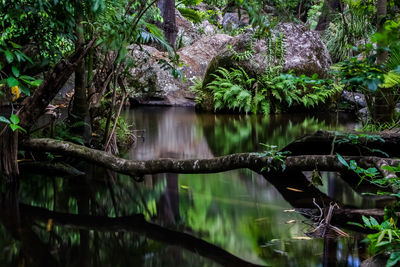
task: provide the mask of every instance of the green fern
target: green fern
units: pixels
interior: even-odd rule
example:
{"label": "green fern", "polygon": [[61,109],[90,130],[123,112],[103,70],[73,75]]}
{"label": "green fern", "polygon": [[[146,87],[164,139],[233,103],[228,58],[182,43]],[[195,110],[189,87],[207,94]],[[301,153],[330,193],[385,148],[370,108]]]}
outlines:
{"label": "green fern", "polygon": [[200,104],[203,100],[206,95],[203,89],[203,79],[199,78],[200,77],[195,77],[193,81],[193,85],[189,87],[189,90],[195,93],[195,102],[196,104]]}
{"label": "green fern", "polygon": [[251,89],[254,79],[249,77],[246,72],[242,69],[231,69],[231,71],[221,67],[217,69],[216,74],[213,74],[215,80],[208,84],[207,88],[213,92],[214,96],[214,106],[215,110],[218,110],[226,108],[232,110],[243,111],[247,113],[251,111],[251,106],[252,100]]}
{"label": "green fern", "polygon": [[337,84],[333,81],[329,79],[318,79],[316,75],[309,77],[302,75],[298,77],[291,73],[275,75],[280,68],[270,68],[269,71],[259,76],[257,80],[251,77],[245,72],[243,68],[233,69],[228,69],[220,67],[213,76],[215,79],[206,86],[213,93],[214,99],[214,109],[219,110],[224,109],[248,113],[261,113],[265,115],[282,109],[282,107],[290,107],[294,105],[299,105],[307,108],[314,107],[319,104],[324,103],[329,99],[343,90],[343,86]]}
{"label": "green fern", "polygon": [[178,9],[182,16],[188,20],[196,24],[198,24],[202,22],[205,18],[205,16],[201,11],[197,11],[193,9],[189,8],[184,8],[178,7]]}
{"label": "green fern", "polygon": [[387,72],[389,73],[384,74],[384,83],[380,84],[380,87],[385,88],[390,88],[398,86],[400,86],[400,73],[397,73],[399,72],[392,70],[394,71]]}

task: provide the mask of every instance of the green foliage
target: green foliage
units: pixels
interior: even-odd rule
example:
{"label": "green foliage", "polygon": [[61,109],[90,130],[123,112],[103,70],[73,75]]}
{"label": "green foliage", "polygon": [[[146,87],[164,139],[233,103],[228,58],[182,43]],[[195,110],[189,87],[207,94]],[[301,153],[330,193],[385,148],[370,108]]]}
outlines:
{"label": "green foliage", "polygon": [[353,89],[364,93],[371,92],[375,92],[383,80],[383,70],[379,68],[375,65],[375,58],[371,57],[360,60],[353,56],[352,58],[339,63],[333,67],[336,72],[335,74],[340,78],[342,83],[347,85],[349,90]]}
{"label": "green foliage", "polygon": [[359,166],[355,160],[350,160],[349,164],[342,156],[337,153],[336,154],[338,159],[340,163],[347,167],[350,170],[355,172],[360,178],[358,185],[361,184],[364,179],[366,179],[369,181],[373,181],[379,174],[378,170],[375,168],[371,168],[365,169]]}
{"label": "green foliage", "polygon": [[[135,141],[136,137],[132,132],[132,125],[129,125],[124,118],[120,116],[118,119],[116,127],[117,144],[119,148],[124,150],[125,152],[127,148],[130,148],[134,141]],[[104,134],[103,129],[105,129],[106,121],[107,123],[107,118],[102,118],[98,121],[100,133],[99,131],[99,136],[103,136]]]}
{"label": "green foliage", "polygon": [[193,84],[189,89],[193,92],[195,93],[195,102],[196,104],[200,104],[202,102],[206,95],[204,91],[203,90],[203,81],[201,78],[197,77],[195,77],[193,83]]}
{"label": "green foliage", "polygon": [[22,1],[8,1],[8,3],[0,5],[0,32],[2,32],[0,39],[0,45],[10,41],[21,44],[33,44],[38,48],[38,52],[33,60],[39,60],[43,63],[49,62],[54,63],[58,61],[64,53],[71,51],[71,40],[73,40],[74,25],[74,12],[73,3],[67,0],[53,1],[20,0]]}
{"label": "green foliage", "polygon": [[208,84],[206,87],[214,93],[215,110],[226,109],[234,110],[243,111],[247,113],[251,111],[251,106],[252,100],[251,89],[255,79],[249,77],[245,71],[242,68],[238,69],[231,69],[231,71],[221,67],[215,72],[218,74],[213,74],[215,80]]}
{"label": "green foliage", "polygon": [[350,133],[350,134],[343,135],[339,135],[335,132],[336,136],[340,136],[339,138],[335,140],[336,145],[337,144],[343,144],[347,143],[351,144],[355,146],[360,150],[360,155],[361,153],[361,149],[367,150],[368,151],[372,153],[379,153],[383,155],[381,156],[388,157],[390,156],[385,152],[379,149],[376,149],[370,148],[366,145],[368,141],[374,141],[385,142],[383,138],[381,136],[377,135],[363,134],[358,134],[360,135]]}
{"label": "green foliage", "polygon": [[34,88],[39,86],[43,80],[37,79],[27,75],[22,75],[22,71],[26,70],[26,66],[34,65],[31,59],[21,51],[22,48],[23,47],[11,41],[0,43],[0,59],[3,55],[6,60],[4,66],[0,66],[0,75],[3,79],[0,80],[0,87],[3,85],[7,85],[3,89],[7,87],[11,90],[12,99],[8,99],[11,101],[17,100],[20,96],[20,92],[24,93],[25,95],[30,96],[31,93],[30,88]]}
{"label": "green foliage", "polygon": [[353,145],[365,144],[366,142],[371,141],[377,141],[384,142],[384,140],[381,136],[377,135],[363,134],[355,134],[349,133],[351,134],[339,135],[341,137],[334,142],[339,144],[348,143],[349,143]]}
{"label": "green foliage", "polygon": [[255,51],[254,49],[255,41],[253,37],[251,37],[249,42],[247,46],[245,51],[241,52],[237,52],[237,51],[233,49],[231,44],[228,44],[228,50],[231,51],[232,55],[232,59],[239,61],[246,60],[248,60],[254,56]]}
{"label": "green foliage", "polygon": [[363,40],[365,43],[371,33],[372,34],[374,30],[372,23],[375,19],[375,5],[367,1],[346,1],[348,8],[344,14],[337,14],[333,21],[325,32],[323,38],[334,62],[342,61],[354,55],[355,55],[353,47],[358,45]]}
{"label": "green foliage", "polygon": [[[256,113],[263,113],[265,116],[272,112],[276,112],[285,107],[290,107],[293,105],[299,105],[306,108],[314,107],[332,97],[341,91],[342,87],[328,79],[322,80],[317,78],[317,74],[310,78],[304,75],[298,76],[291,74],[278,74],[279,68],[275,68],[259,76],[257,80],[249,77],[245,71],[241,68],[228,70],[224,68],[219,68],[214,76],[216,79],[207,85],[207,89],[211,90],[214,96],[215,110],[221,110],[225,109],[235,111],[240,111]],[[198,94],[200,102],[201,94]]]}
{"label": "green foliage", "polygon": [[314,1],[314,3],[310,8],[308,11],[307,16],[307,24],[310,25],[310,29],[315,30],[316,27],[318,23],[319,17],[320,17],[324,1]]}
{"label": "green foliage", "polygon": [[70,141],[76,143],[83,145],[84,145],[84,139],[80,136],[77,135],[73,133],[74,128],[76,128],[81,127],[81,126],[86,124],[87,123],[80,121],[82,122],[78,122],[71,124],[73,125],[69,125],[63,122],[56,125],[54,131],[54,136],[53,138],[60,140]]}
{"label": "green foliage", "polygon": [[356,130],[363,132],[379,132],[395,128],[399,126],[399,121],[392,120],[394,121],[390,122],[381,123],[377,122],[372,122],[368,121],[365,123],[359,128]]}
{"label": "green foliage", "polygon": [[179,12],[183,15],[182,16],[188,20],[192,21],[193,23],[198,24],[202,22],[207,16],[208,15],[202,12],[189,8],[178,7]]}
{"label": "green foliage", "polygon": [[386,267],[395,266],[400,260],[400,230],[396,227],[397,219],[390,218],[380,223],[376,219],[371,216],[368,218],[362,215],[363,225],[356,223],[349,223],[366,229],[370,229],[375,231],[377,233],[369,234],[364,241],[369,243],[369,251],[373,254],[386,253],[390,253],[390,257],[386,263]]}
{"label": "green foliage", "polygon": [[[274,145],[270,145],[261,143],[260,144],[267,149],[257,155],[259,155],[261,157],[271,157],[274,159],[272,160],[278,161],[281,165],[281,170],[285,172],[286,166],[284,163],[285,158],[286,160],[287,155],[291,153],[290,151],[280,151],[278,150],[278,146]],[[270,166],[264,166],[261,171],[271,171]]]}
{"label": "green foliage", "polygon": [[12,113],[9,119],[8,119],[3,116],[0,116],[0,122],[7,124],[8,124],[12,131],[20,130],[21,131],[25,133],[26,133],[26,130],[20,126],[18,125],[20,121],[20,120],[17,115],[13,114]]}
{"label": "green foliage", "polygon": [[318,79],[317,75],[313,75],[313,77],[308,77],[304,75],[296,76],[290,73],[286,74],[279,74],[278,76],[274,76],[270,73],[262,74],[259,80],[262,92],[270,96],[271,103],[276,104],[277,102],[284,103],[289,107],[295,104],[299,104],[306,108],[314,107],[321,103],[325,103],[325,101],[342,91],[342,87],[337,84],[333,81],[329,79]]}

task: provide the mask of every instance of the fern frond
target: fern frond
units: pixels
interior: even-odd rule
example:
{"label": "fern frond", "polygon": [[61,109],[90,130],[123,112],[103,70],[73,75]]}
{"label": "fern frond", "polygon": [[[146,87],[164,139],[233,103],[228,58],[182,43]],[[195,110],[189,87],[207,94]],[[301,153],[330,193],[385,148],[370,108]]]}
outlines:
{"label": "fern frond", "polygon": [[182,16],[188,20],[196,24],[203,22],[204,16],[200,11],[193,10],[195,9],[187,8],[182,8],[178,7],[178,9]]}
{"label": "fern frond", "polygon": [[400,86],[400,73],[399,73],[395,71],[391,71],[385,74],[384,75],[384,83],[382,83],[379,87],[385,88],[389,88],[393,87]]}

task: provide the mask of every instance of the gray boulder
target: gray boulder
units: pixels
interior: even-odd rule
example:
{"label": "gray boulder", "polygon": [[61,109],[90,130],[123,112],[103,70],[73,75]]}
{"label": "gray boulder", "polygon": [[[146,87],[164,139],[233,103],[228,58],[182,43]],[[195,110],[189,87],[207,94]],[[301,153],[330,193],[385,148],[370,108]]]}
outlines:
{"label": "gray boulder", "polygon": [[356,93],[347,91],[343,91],[342,95],[341,96],[343,101],[344,101],[350,104],[351,107],[349,108],[352,110],[356,110],[367,107],[367,105],[366,100],[364,95],[360,93]]}
{"label": "gray boulder", "polygon": [[182,16],[180,12],[176,9],[175,8],[175,12],[176,26],[178,31],[177,34],[177,45],[182,47],[189,46],[201,38],[201,33],[198,31],[193,23]]}
{"label": "gray boulder", "polygon": [[127,84],[131,91],[130,96],[134,103],[143,104],[165,105],[190,106],[194,106],[194,94],[188,89],[192,84],[195,77],[203,78],[210,61],[225,48],[232,37],[224,34],[217,34],[212,36],[207,36],[202,38],[190,46],[182,48],[178,52],[180,59],[184,64],[181,70],[186,78],[186,82],[173,77],[169,70],[163,70],[161,65],[159,64],[159,60],[167,60],[168,56],[167,52],[160,52],[155,48],[148,46],[142,46],[143,50],[136,46],[131,46],[130,53],[135,60],[137,67],[130,69],[130,77],[127,78]]}
{"label": "gray boulder", "polygon": [[[321,77],[326,77],[331,61],[329,53],[325,45],[316,31],[309,30],[302,26],[289,23],[282,23],[277,25],[274,32],[283,34],[283,45],[285,53],[282,72],[294,71],[297,74],[305,74],[311,76],[316,73]],[[235,68],[242,67],[250,76],[255,77],[264,72],[269,64],[267,58],[268,49],[267,48],[267,43],[265,39],[254,41],[252,49],[254,50],[252,57],[240,60],[235,59],[233,50],[239,53],[245,52],[248,48],[251,38],[252,33],[250,29],[247,32],[235,37],[230,41],[231,49],[227,48],[216,56],[211,62],[207,70],[205,78],[205,84],[213,80],[211,74],[215,72],[218,67],[231,68]]]}
{"label": "gray boulder", "polygon": [[223,28],[228,31],[231,31],[239,27],[241,27],[249,25],[249,18],[243,11],[240,18],[240,20],[237,12],[228,12],[224,14],[222,22]]}

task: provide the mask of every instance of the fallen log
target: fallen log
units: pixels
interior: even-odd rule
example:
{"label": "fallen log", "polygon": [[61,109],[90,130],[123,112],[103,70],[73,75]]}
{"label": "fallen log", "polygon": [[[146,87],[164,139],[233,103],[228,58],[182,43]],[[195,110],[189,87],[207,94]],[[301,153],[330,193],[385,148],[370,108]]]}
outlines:
{"label": "fallen log", "polygon": [[290,151],[294,155],[328,155],[338,153],[343,155],[364,156],[376,156],[380,157],[385,156],[381,153],[383,152],[387,153],[390,157],[400,156],[400,133],[361,133],[357,132],[353,133],[340,133],[328,131],[317,131],[316,133],[300,137],[282,149],[282,151]]}
{"label": "fallen log", "polygon": [[[314,170],[316,168],[321,171],[345,171],[349,169],[339,161],[337,156],[329,155],[314,155],[292,156],[287,157],[283,162],[273,157],[269,157],[263,156],[258,153],[240,153],[206,159],[200,159],[180,160],[168,158],[149,160],[129,160],[120,158],[99,150],[94,149],[68,142],[44,138],[39,139],[29,139],[24,141],[20,144],[23,149],[34,151],[46,151],[67,156],[78,158],[104,167],[120,173],[135,176],[142,176],[146,174],[169,173],[211,173],[222,172],[236,169],[247,168],[258,173],[265,172],[265,166],[274,171],[283,170],[283,163],[287,170],[298,171]],[[349,156],[343,158],[347,161],[354,160],[360,166],[364,168],[375,167],[376,163],[381,161],[381,158],[372,156],[365,157],[359,156]],[[400,159],[385,159],[386,163],[391,166],[396,166],[400,163]]]}

